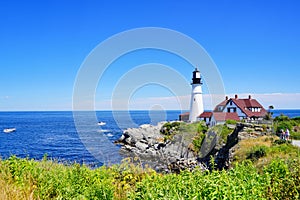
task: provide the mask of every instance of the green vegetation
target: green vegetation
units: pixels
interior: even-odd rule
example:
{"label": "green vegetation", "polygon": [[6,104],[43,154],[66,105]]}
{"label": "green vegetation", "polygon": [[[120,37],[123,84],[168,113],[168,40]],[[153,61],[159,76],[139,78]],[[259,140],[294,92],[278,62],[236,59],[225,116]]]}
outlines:
{"label": "green vegetation", "polygon": [[264,118],[266,120],[272,120],[273,116],[273,112],[270,111],[274,109],[274,107],[275,106],[271,105],[268,107],[268,111]]}
{"label": "green vegetation", "polygon": [[205,133],[208,131],[208,127],[206,126],[205,122],[201,121],[201,122],[192,123],[192,124],[181,123],[181,124],[178,130],[178,134],[180,134],[184,135],[186,140],[191,141],[191,143],[189,147],[193,152],[198,153],[199,153],[201,147],[206,135]]}
{"label": "green vegetation", "polygon": [[238,123],[237,122],[236,120],[226,120],[226,123],[224,124],[230,124],[234,125]]}
{"label": "green vegetation", "polygon": [[133,165],[128,159],[123,164],[110,167],[101,167],[97,169],[90,169],[85,166],[80,166],[76,164],[68,166],[45,160],[39,162],[27,159],[21,159],[14,157],[0,161],[0,198],[3,199],[150,199],[262,199],[298,199],[300,190],[300,177],[299,158],[281,159],[274,159],[268,164],[264,165],[261,172],[257,170],[254,164],[250,161],[238,163],[228,171],[207,171],[203,172],[196,170],[192,172],[184,171],[179,174],[159,174],[152,170]]}
{"label": "green vegetation", "polygon": [[299,140],[300,140],[300,132],[293,132],[293,130],[290,134],[292,139]]}
{"label": "green vegetation", "polygon": [[0,199],[31,199],[28,197],[33,197],[36,199],[72,199],[76,198],[81,199],[112,199],[114,194],[114,188],[112,178],[113,174],[107,169],[103,167],[95,170],[90,170],[88,167],[75,164],[71,166],[67,166],[50,161],[43,160],[39,162],[27,159],[20,159],[14,156],[0,162],[0,191]]}
{"label": "green vegetation", "polygon": [[267,151],[267,147],[265,146],[254,146],[256,147],[252,147],[248,153],[247,151],[247,155],[246,159],[252,159],[250,160],[255,161],[262,157],[266,156]]}
{"label": "green vegetation", "polygon": [[162,126],[162,127],[160,131],[163,135],[165,135],[169,136],[176,133],[178,131],[181,124],[181,122],[168,122],[166,123]]}
{"label": "green vegetation", "polygon": [[231,124],[236,124],[236,121],[232,120],[228,121],[223,125],[217,125],[212,128],[212,130],[216,132],[220,140],[219,139],[219,143],[226,143],[227,141],[227,139],[228,135],[232,133],[234,129],[232,128],[230,128],[226,125]]}
{"label": "green vegetation", "polygon": [[241,163],[245,160],[251,160],[255,166],[258,170],[262,171],[264,166],[269,164],[275,159],[284,160],[293,159],[299,161],[300,155],[300,151],[299,147],[294,146],[288,141],[281,140],[276,136],[265,136],[254,139],[249,139],[241,141],[239,143],[235,153],[234,159],[237,163]]}
{"label": "green vegetation", "polygon": [[289,118],[289,117],[284,115],[280,115],[280,116],[275,117],[274,122],[274,127],[276,131],[277,135],[278,134],[283,130],[289,129],[290,130],[290,134],[292,139],[300,140],[300,117],[293,118]]}

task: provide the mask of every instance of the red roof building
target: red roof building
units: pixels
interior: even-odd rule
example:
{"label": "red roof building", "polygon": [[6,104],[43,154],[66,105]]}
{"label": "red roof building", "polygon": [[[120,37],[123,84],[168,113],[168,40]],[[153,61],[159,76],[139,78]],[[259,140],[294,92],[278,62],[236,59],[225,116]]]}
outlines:
{"label": "red roof building", "polygon": [[189,112],[186,112],[179,115],[179,121],[188,121],[189,119]]}
{"label": "red roof building", "polygon": [[[238,121],[244,119],[258,120],[263,119],[263,118],[267,113],[267,112],[263,107],[257,100],[252,98],[250,94],[247,98],[239,99],[237,94],[234,98],[228,98],[226,95],[226,99],[220,103],[214,108],[213,112],[203,112],[203,113],[199,115],[198,119],[200,120],[204,120],[205,121],[207,125],[209,125],[213,126],[218,124],[222,124],[226,122],[226,120],[234,120]],[[188,121],[183,119],[188,119],[189,112],[188,114],[188,112],[180,115],[180,119],[183,121]]]}
{"label": "red roof building", "polygon": [[264,117],[267,113],[267,112],[263,107],[257,100],[252,98],[250,94],[248,98],[243,99],[239,99],[237,95],[235,95],[235,98],[230,98],[229,100],[227,96],[225,100],[225,101],[222,102],[215,107],[214,112],[225,112],[229,113],[236,112],[238,115],[240,119],[260,119]]}

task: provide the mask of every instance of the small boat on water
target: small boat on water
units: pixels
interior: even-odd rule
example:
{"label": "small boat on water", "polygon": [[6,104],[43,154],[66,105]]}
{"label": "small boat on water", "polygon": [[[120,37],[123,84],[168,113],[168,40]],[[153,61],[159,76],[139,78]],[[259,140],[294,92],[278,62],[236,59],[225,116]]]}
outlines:
{"label": "small boat on water", "polygon": [[106,123],[104,122],[98,122],[97,124],[100,126],[106,125]]}
{"label": "small boat on water", "polygon": [[16,128],[7,128],[2,131],[5,133],[11,133],[16,131]]}

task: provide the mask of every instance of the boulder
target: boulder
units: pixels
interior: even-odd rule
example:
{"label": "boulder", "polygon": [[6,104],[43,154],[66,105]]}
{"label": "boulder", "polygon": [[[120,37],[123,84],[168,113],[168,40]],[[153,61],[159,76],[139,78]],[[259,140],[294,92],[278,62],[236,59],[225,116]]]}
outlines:
{"label": "boulder", "polygon": [[139,141],[135,143],[135,147],[142,151],[146,151],[147,147],[148,149],[148,144],[143,143]]}

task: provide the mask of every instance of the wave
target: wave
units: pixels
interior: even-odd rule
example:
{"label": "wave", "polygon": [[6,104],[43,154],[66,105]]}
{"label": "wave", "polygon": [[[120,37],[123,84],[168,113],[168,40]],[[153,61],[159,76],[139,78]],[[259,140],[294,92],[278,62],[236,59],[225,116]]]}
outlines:
{"label": "wave", "polygon": [[101,129],[99,130],[96,131],[102,133],[109,132],[110,132],[110,130],[106,129]]}

